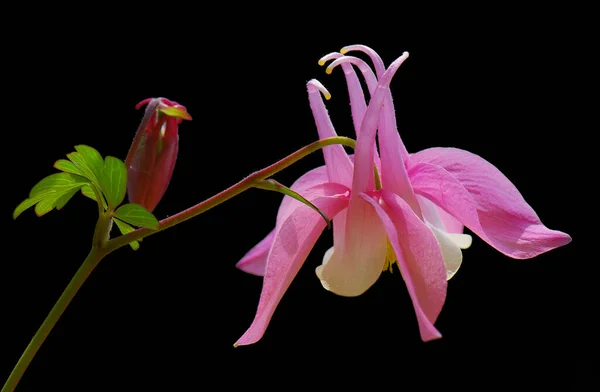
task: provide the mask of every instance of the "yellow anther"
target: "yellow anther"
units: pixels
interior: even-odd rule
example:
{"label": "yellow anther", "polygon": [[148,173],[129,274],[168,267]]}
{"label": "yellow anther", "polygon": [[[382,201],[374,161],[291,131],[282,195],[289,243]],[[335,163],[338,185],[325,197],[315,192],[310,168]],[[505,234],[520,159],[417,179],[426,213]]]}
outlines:
{"label": "yellow anther", "polygon": [[344,47],[340,49],[340,53],[344,55],[348,52],[347,48],[345,47]]}
{"label": "yellow anther", "polygon": [[387,239],[387,243],[386,256],[385,261],[383,267],[383,271],[388,270],[390,271],[388,272],[393,272],[392,266],[397,260],[396,256],[389,240],[390,239]]}

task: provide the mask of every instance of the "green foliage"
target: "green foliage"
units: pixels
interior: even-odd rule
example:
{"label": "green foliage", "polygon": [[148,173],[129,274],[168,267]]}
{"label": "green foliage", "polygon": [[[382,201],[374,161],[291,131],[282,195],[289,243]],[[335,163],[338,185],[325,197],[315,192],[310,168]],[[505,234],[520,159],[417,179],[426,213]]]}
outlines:
{"label": "green foliage", "polygon": [[39,181],[30,191],[29,198],[25,200],[17,206],[13,213],[13,218],[16,219],[22,212],[31,207],[35,206],[35,211],[36,215],[41,216],[49,212],[55,208],[61,209],[79,189],[89,182],[87,179],[78,175],[64,172],[53,174]]}
{"label": "green foliage", "polygon": [[87,197],[97,202],[98,202],[96,195],[98,194],[100,197],[104,210],[108,210],[108,206],[102,193],[95,185],[91,184],[86,184],[88,185],[84,185],[81,189],[82,194]]}
{"label": "green foliage", "polygon": [[77,175],[84,176],[84,174],[76,167],[74,163],[68,160],[62,159],[60,159],[55,162],[54,167],[59,170],[68,173],[76,174]]}
{"label": "green foliage", "polygon": [[[123,234],[124,235],[129,233],[135,231],[135,228],[134,228],[128,224],[116,218],[113,218],[113,220],[116,224],[122,235]],[[138,250],[140,245],[138,241],[134,241],[129,244],[133,250]]]}
{"label": "green foliage", "polygon": [[71,198],[80,190],[83,195],[99,203],[103,211],[113,211],[123,202],[126,193],[127,179],[127,171],[124,163],[119,159],[112,157],[107,157],[103,159],[99,152],[93,148],[85,145],[77,145],[74,152],[67,154],[68,160],[60,159],[55,162],[54,167],[62,172],[52,174],[38,182],[31,190],[28,198],[19,204],[13,212],[14,220],[27,209],[33,207],[37,215],[41,216],[55,209],[59,210],[64,207]]}
{"label": "green foliage", "polygon": [[158,229],[159,223],[155,216],[140,205],[132,203],[120,206],[114,213],[114,216],[123,221],[132,225],[145,228],[154,229]]}
{"label": "green foliage", "polygon": [[124,162],[116,158],[107,155],[100,176],[100,184],[109,206],[113,209],[120,205],[123,201],[126,193],[127,179],[127,172]]}

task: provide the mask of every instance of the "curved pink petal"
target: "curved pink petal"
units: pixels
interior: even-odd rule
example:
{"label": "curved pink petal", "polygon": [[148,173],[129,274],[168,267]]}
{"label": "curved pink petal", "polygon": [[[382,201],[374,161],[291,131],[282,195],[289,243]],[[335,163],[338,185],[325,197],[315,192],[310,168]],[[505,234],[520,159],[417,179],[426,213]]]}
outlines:
{"label": "curved pink petal", "polygon": [[325,288],[337,294],[347,296],[354,296],[362,294],[375,282],[381,273],[385,257],[386,246],[385,231],[376,214],[358,194],[372,190],[374,155],[375,136],[383,102],[389,89],[389,85],[393,76],[406,57],[406,53],[390,65],[375,89],[361,125],[361,130],[357,139],[354,158],[354,174],[352,184],[352,193],[349,203],[346,218],[345,230],[336,234],[343,239],[343,247],[337,246],[327,263],[317,268],[317,274]]}
{"label": "curved pink petal", "polygon": [[[389,92],[389,85],[394,75],[400,66],[408,56],[407,51],[404,54],[394,61],[380,79],[378,84],[373,93],[361,125],[361,130],[357,138],[354,162],[354,175],[352,185],[352,192],[357,198],[359,193],[368,191],[369,184],[372,180],[373,176],[374,148],[376,134],[380,116],[384,101]],[[383,159],[382,160],[382,171],[385,171]]]}
{"label": "curved pink petal", "polygon": [[428,198],[452,215],[493,247],[510,257],[521,259],[531,258],[557,247],[565,245],[571,241],[570,236],[559,231],[551,230],[544,226],[535,212],[526,202],[513,184],[494,166],[477,155],[462,150],[451,148],[432,148],[412,155],[409,164],[409,175],[416,192]]}
{"label": "curved pink petal", "polygon": [[[377,86],[377,78],[371,69],[366,62],[359,58],[352,56],[346,56],[340,54],[327,68],[327,73],[331,73],[333,69],[338,65],[341,65],[345,72],[350,63],[358,67],[362,74],[365,79],[369,93],[372,97],[375,87]],[[366,112],[366,103],[364,109]],[[361,117],[364,116],[364,111]],[[363,94],[363,100],[364,98],[364,92]]]}
{"label": "curved pink petal", "polygon": [[[360,129],[367,107],[363,91],[360,82],[352,65],[356,65],[362,72],[366,82],[369,93],[372,96],[377,85],[377,79],[368,65],[362,60],[358,58],[350,56],[345,56],[339,53],[332,53],[320,59],[319,64],[323,65],[322,62],[332,59],[336,59],[327,67],[326,71],[329,75],[337,65],[341,65],[346,77],[350,99],[351,109],[356,136],[360,135]],[[380,168],[380,158],[377,150],[377,146],[374,143],[373,147],[375,164]],[[374,182],[369,184],[369,187],[374,187]]]}
{"label": "curved pink petal", "polygon": [[[364,94],[359,80],[352,66],[345,62],[342,66],[348,88],[352,117],[356,135],[360,132],[360,126],[367,107]],[[324,65],[326,61],[335,60],[332,64],[336,63],[340,59],[345,57],[340,53],[334,52],[322,57],[319,61],[319,65]],[[327,73],[331,73],[332,65],[327,67]]]}
{"label": "curved pink petal", "polygon": [[[381,174],[383,186],[387,189],[403,197],[416,212],[418,216],[421,216],[421,212],[413,190],[410,183],[404,162],[408,157],[408,153],[401,139],[397,129],[395,114],[391,93],[388,89],[386,93],[384,102],[378,125],[379,129],[378,137],[382,170]],[[367,46],[361,45],[354,45],[343,48],[344,52],[355,50],[361,51],[365,53],[370,57],[374,64],[377,74],[380,79],[385,75],[383,62],[377,53]],[[365,78],[367,82],[372,84],[373,77],[371,72],[365,69]],[[408,57],[408,53],[406,51],[401,58],[400,64]],[[373,94],[372,86],[368,86],[372,94]],[[399,58],[394,64],[399,61]]]}
{"label": "curved pink petal", "polygon": [[442,229],[447,233],[458,234],[462,234],[465,226],[459,221],[440,207],[425,197],[420,195],[416,195],[417,202],[418,202],[422,212],[423,218],[437,228]]}
{"label": "curved pink petal", "polygon": [[[254,275],[263,276],[265,271],[268,253],[273,240],[276,229],[273,229],[265,238],[243,256],[241,260],[236,263],[236,267],[243,271]],[[290,188],[295,191],[301,194],[308,189],[314,186],[328,181],[327,170],[325,166],[321,166],[306,173],[296,180]],[[301,203],[293,198],[284,196],[277,214],[276,226],[284,221]],[[335,225],[340,225],[336,222]]]}
{"label": "curved pink petal", "polygon": [[[274,228],[265,238],[249,251],[236,263],[236,267],[244,272],[259,276],[264,276],[268,253],[274,237]],[[319,184],[329,181],[326,166],[322,166],[311,170],[303,175],[294,182],[290,188],[301,194],[307,189]],[[278,210],[276,223],[282,223],[301,203],[293,198],[284,196],[281,204]],[[344,210],[336,216],[333,220],[334,243],[343,247],[346,216],[346,211]],[[348,156],[352,163],[354,160],[354,154]],[[381,166],[377,165],[379,172]]]}
{"label": "curved pink petal", "polygon": [[236,263],[237,268],[247,273],[259,276],[264,276],[267,261],[267,257],[275,235],[276,229],[273,229],[267,236],[243,256],[241,260]]}
{"label": "curved pink petal", "polygon": [[[245,345],[257,342],[263,335],[274,312],[276,307],[325,227],[325,222],[319,214],[309,207],[300,203],[277,228],[269,254],[259,303],[256,315],[250,327],[234,345]],[[331,183],[322,183],[307,190],[302,194],[325,213],[328,217],[333,217],[347,206],[349,189],[341,184]]]}
{"label": "curved pink petal", "polygon": [[[314,79],[307,83],[307,88],[310,105],[316,125],[320,139],[337,136],[337,135],[328,114],[322,98],[321,93],[329,98],[329,93],[320,82]],[[323,152],[327,169],[328,176],[330,181],[350,186],[352,180],[353,166],[349,158],[342,145],[338,144],[324,147]]]}
{"label": "curved pink petal", "polygon": [[354,158],[354,174],[352,184],[352,193],[347,210],[345,228],[344,232],[338,232],[338,237],[343,237],[344,247],[337,246],[327,264],[318,267],[317,274],[325,288],[339,295],[350,296],[360,295],[370,287],[377,279],[381,273],[385,257],[386,246],[385,231],[377,216],[367,203],[358,194],[372,190],[375,136],[380,113],[384,98],[389,90],[389,85],[393,76],[406,57],[406,53],[392,63],[381,79],[374,92],[361,125],[361,130],[357,139]]}
{"label": "curved pink petal", "polygon": [[391,192],[384,190],[380,190],[384,203],[380,204],[377,200],[363,193],[361,197],[372,205],[379,216],[385,228],[391,245],[396,255],[398,264],[414,306],[422,340],[427,341],[442,337],[433,324],[439,315],[445,301],[447,288],[446,270],[441,252],[436,238],[430,229],[417,217],[412,209],[403,199]]}
{"label": "curved pink petal", "polygon": [[[305,173],[294,182],[290,188],[305,197],[304,192],[308,189],[320,184],[327,182],[334,182],[329,179],[326,166],[320,166]],[[288,196],[284,196],[277,214],[277,223],[283,222],[289,215],[292,212],[302,203]]]}
{"label": "curved pink petal", "polygon": [[440,207],[436,205],[435,207],[442,222],[443,227],[447,233],[456,234],[462,234],[464,231],[464,225],[457,219]]}
{"label": "curved pink petal", "polygon": [[391,94],[388,94],[380,119],[378,137],[382,170],[381,174],[383,187],[390,191],[395,193],[403,198],[421,218],[421,212],[411,185],[404,162],[407,153],[402,153],[406,150],[401,140],[397,129]]}
{"label": "curved pink petal", "polygon": [[[363,45],[352,45],[342,48],[341,52],[344,54],[351,51],[359,51],[368,55],[373,63],[377,77],[377,78],[381,79],[386,71],[384,63],[379,55],[374,50],[367,46]],[[385,107],[383,113],[385,119],[384,121],[389,123],[393,120],[394,131],[397,133],[395,121],[395,111],[392,98],[389,92],[385,100]],[[403,161],[407,159],[409,155],[399,135],[395,138],[394,138],[392,146],[394,150],[398,150]]]}

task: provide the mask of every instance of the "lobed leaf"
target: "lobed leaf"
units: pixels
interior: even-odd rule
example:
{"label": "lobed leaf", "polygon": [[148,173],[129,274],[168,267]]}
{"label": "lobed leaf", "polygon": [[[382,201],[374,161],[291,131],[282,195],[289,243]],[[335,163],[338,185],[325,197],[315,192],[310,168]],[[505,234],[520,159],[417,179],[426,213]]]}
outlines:
{"label": "lobed leaf", "polygon": [[104,160],[104,166],[99,179],[103,191],[109,206],[114,209],[122,203],[125,197],[127,184],[127,171],[124,163],[120,159],[109,156]]}
{"label": "lobed leaf", "polygon": [[[123,235],[127,234],[136,230],[134,228],[128,224],[116,218],[113,218],[113,219],[121,233]],[[138,241],[134,241],[130,243],[129,244],[133,250],[138,250],[140,246],[139,242]]]}
{"label": "lobed leaf", "polygon": [[159,228],[159,223],[155,216],[140,205],[131,203],[120,206],[114,213],[114,216],[118,218],[127,223],[131,224],[135,226],[153,229],[155,230]]}

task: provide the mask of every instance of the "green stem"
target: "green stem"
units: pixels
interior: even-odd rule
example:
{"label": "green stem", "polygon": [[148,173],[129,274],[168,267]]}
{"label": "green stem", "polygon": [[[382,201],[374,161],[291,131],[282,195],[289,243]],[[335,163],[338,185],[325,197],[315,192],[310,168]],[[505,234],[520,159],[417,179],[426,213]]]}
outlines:
{"label": "green stem", "polygon": [[90,252],[46,318],[32,339],[20,358],[1,391],[2,392],[13,392],[22,376],[42,344],[52,329],[80,288],[101,259],[106,254],[94,246]]}
{"label": "green stem", "polygon": [[255,186],[256,183],[270,177],[310,154],[324,147],[334,144],[341,144],[354,148],[356,142],[352,139],[338,136],[322,139],[310,144],[268,167],[252,174],[236,184],[204,201],[177,214],[169,217],[160,221],[159,229],[155,230],[143,228],[108,241],[105,248],[107,254],[134,241],[139,240],[151,235],[167,229],[192,218],[220,204],[245,191]]}
{"label": "green stem", "polygon": [[96,225],[92,242],[92,249],[63,292],[38,330],[23,353],[0,392],[12,392],[15,388],[39,349],[54,326],[85,281],[103,257],[108,254],[104,248],[108,240],[112,221],[109,213],[101,212]]}
{"label": "green stem", "polygon": [[[102,258],[117,249],[130,243],[171,227],[198,215],[255,186],[259,182],[277,173],[310,154],[326,146],[334,144],[341,144],[354,148],[355,140],[345,137],[332,137],[317,141],[299,150],[265,169],[256,172],[229,188],[210,198],[188,209],[161,221],[158,230],[140,229],[109,241],[109,234],[112,222],[111,215],[112,211],[103,212],[100,208],[100,215],[94,233],[92,244],[92,249],[30,342],[10,375],[1,392],[12,392],[15,388],[37,352],[54,326],[78,291]],[[100,195],[96,194],[99,203],[101,202]]]}

